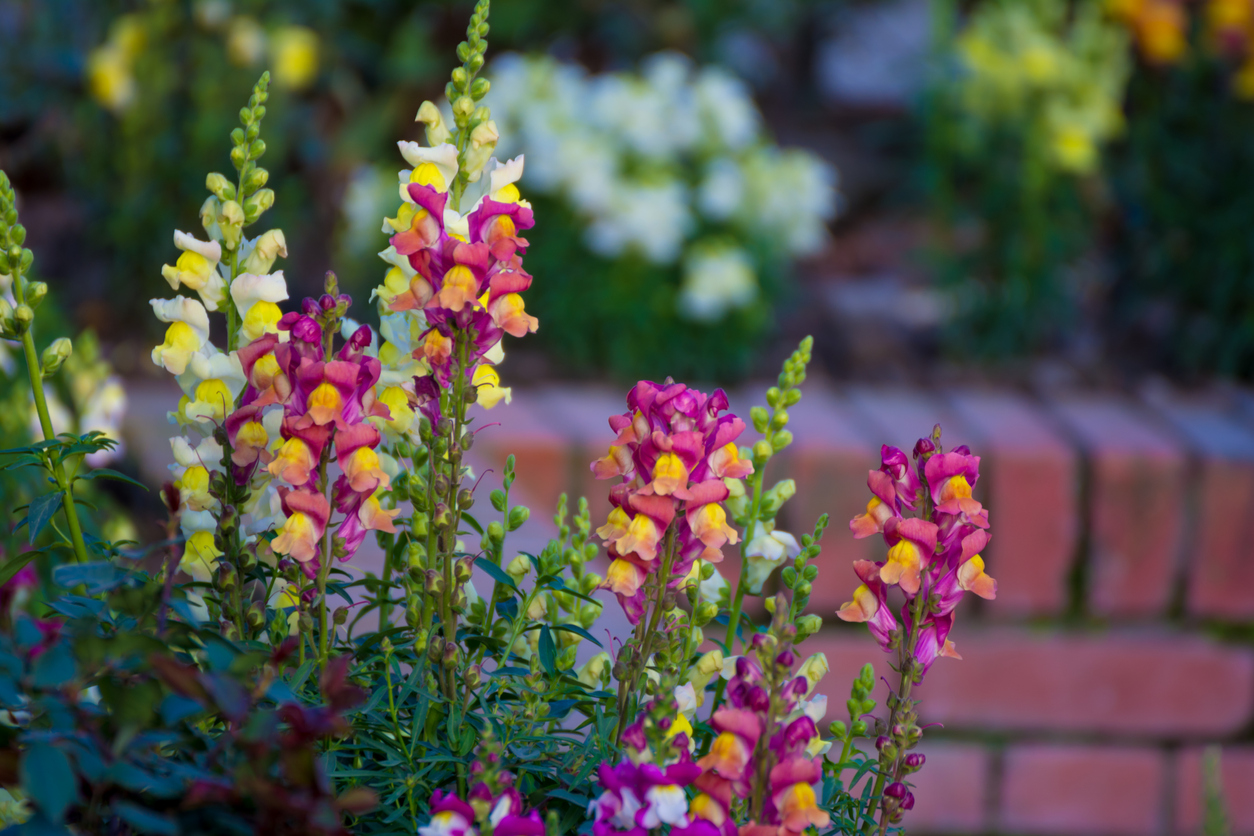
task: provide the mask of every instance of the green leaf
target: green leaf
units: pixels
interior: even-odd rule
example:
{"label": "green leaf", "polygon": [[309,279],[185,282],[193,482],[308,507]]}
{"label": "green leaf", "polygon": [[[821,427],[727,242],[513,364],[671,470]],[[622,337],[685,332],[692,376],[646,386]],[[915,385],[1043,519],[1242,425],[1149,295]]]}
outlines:
{"label": "green leaf", "polygon": [[469,513],[463,512],[462,517],[462,521],[468,524],[481,536],[483,535],[484,531],[480,523],[471,515]]}
{"label": "green leaf", "polygon": [[488,574],[498,583],[502,584],[517,592],[517,587],[512,577],[501,568],[489,560],[484,558],[479,558],[474,562],[478,567],[483,569]]}
{"label": "green leaf", "polygon": [[96,561],[82,564],[65,564],[54,568],[52,575],[53,582],[64,588],[71,589],[80,585],[84,585],[88,594],[93,595],[115,588],[125,580],[125,573],[108,561]]}
{"label": "green leaf", "polygon": [[61,504],[62,497],[60,493],[53,492],[40,497],[30,503],[26,520],[29,533],[29,541],[32,545],[38,536],[54,515]]}
{"label": "green leaf", "polygon": [[562,630],[574,633],[590,641],[600,647],[604,646],[586,630],[579,626],[570,624],[556,624],[553,629]]}
{"label": "green leaf", "polygon": [[30,744],[22,759],[20,768],[22,787],[42,814],[54,823],[62,822],[69,807],[77,798],[77,781],[67,756],[51,743],[44,741],[35,741]]}
{"label": "green leaf", "polygon": [[43,553],[43,550],[30,550],[16,555],[4,563],[0,568],[0,585],[6,583],[27,564]]}
{"label": "green leaf", "polygon": [[547,673],[551,676],[555,674],[556,670],[555,664],[556,650],[555,644],[550,629],[548,625],[542,625],[538,645],[538,651],[541,664]]}
{"label": "green leaf", "polygon": [[178,825],[172,818],[157,813],[125,800],[115,800],[111,805],[114,812],[139,833],[149,833],[161,836],[177,836],[180,832]]}
{"label": "green leaf", "polygon": [[58,688],[72,681],[76,674],[75,662],[68,646],[62,642],[42,652],[35,660],[32,666],[31,684],[38,688]]}
{"label": "green leaf", "polygon": [[148,487],[142,483],[118,471],[107,468],[97,468],[84,475],[77,477],[81,481],[86,481],[98,478],[103,478],[126,482],[141,488],[147,491]]}

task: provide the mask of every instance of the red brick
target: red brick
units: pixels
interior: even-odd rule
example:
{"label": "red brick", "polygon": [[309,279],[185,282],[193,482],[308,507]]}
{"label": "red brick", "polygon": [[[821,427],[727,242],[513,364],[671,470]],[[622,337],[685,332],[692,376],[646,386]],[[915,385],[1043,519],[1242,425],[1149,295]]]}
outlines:
{"label": "red brick", "polygon": [[1188,611],[1205,616],[1247,620],[1254,615],[1254,562],[1249,559],[1249,544],[1254,541],[1254,448],[1254,435],[1235,419],[1225,414],[1223,404],[1204,396],[1186,397],[1159,389],[1145,398],[1185,439],[1196,461],[1197,517],[1192,528],[1194,535],[1188,546]]}
{"label": "red brick", "polygon": [[891,387],[859,387],[850,387],[849,400],[864,423],[865,431],[875,442],[877,458],[879,444],[890,444],[910,453],[919,438],[930,434],[935,424],[940,423],[943,431],[942,444],[947,449],[973,442],[973,433],[957,413],[943,402],[920,390]]}
{"label": "red brick", "polygon": [[576,511],[579,497],[588,499],[593,527],[604,524],[611,507],[607,497],[616,480],[596,480],[589,467],[592,461],[605,455],[616,435],[609,427],[608,418],[626,411],[626,390],[622,390],[583,385],[578,386],[554,385],[531,391],[530,396],[541,403],[549,426],[563,437],[569,448],[569,468],[563,489],[569,493],[571,515]]}
{"label": "red brick", "polygon": [[[1245,746],[1222,749],[1220,771],[1224,801],[1232,836],[1249,836],[1254,833],[1254,772],[1254,747]],[[1176,778],[1176,831],[1182,834],[1200,834],[1204,814],[1204,795],[1202,769],[1202,750],[1189,748],[1178,755]]]}
{"label": "red brick", "polygon": [[531,509],[534,514],[551,516],[556,507],[558,496],[568,488],[571,463],[570,446],[566,438],[554,426],[554,422],[537,390],[516,389],[510,405],[501,404],[489,412],[481,412],[476,423],[482,429],[477,433],[473,452],[498,474],[502,473],[507,455],[514,454],[516,461],[517,485],[535,505]]}
{"label": "red brick", "polygon": [[1055,834],[1090,834],[1104,836],[1141,836],[1161,831],[1167,757],[1156,749],[1043,744],[1012,746],[1005,754],[999,829],[1010,833]]}
{"label": "red brick", "polygon": [[991,756],[982,746],[929,741],[921,744],[917,749],[927,757],[924,767],[912,777],[916,802],[913,810],[908,813],[904,824],[909,833],[964,833],[983,832],[986,828],[985,800],[991,775]]}
{"label": "red brick", "polygon": [[1095,613],[1113,616],[1140,616],[1161,614],[1170,603],[1185,520],[1186,494],[1186,459],[1180,446],[1141,411],[1119,399],[1107,397],[1074,397],[1055,402],[1055,411],[1082,444],[1091,468],[1089,605]]}
{"label": "red brick", "polygon": [[999,580],[998,597],[987,605],[988,611],[1003,615],[1035,615],[1056,612],[1067,606],[1069,577],[1075,556],[1079,520],[1077,455],[1041,410],[1027,399],[1006,393],[969,392],[956,395],[951,401],[955,411],[976,437],[973,452],[983,455],[981,483],[987,481],[987,496],[994,537],[985,553],[990,573]]}
{"label": "red brick", "polygon": [[[959,730],[1097,733],[1123,735],[1153,735],[1178,739],[1232,734],[1246,727],[1254,710],[1254,649],[1224,645],[1198,636],[1157,633],[1112,633],[1097,635],[1031,632],[1006,626],[988,630],[960,629],[952,635],[963,660],[939,659],[915,693],[921,700],[921,719]],[[883,653],[866,632],[836,629],[823,632],[803,644],[803,653],[826,652],[832,672],[829,694],[844,696],[844,688],[863,662],[874,662],[880,675],[895,683],[898,679],[888,666],[897,657]],[[875,695],[882,699],[883,685]]]}

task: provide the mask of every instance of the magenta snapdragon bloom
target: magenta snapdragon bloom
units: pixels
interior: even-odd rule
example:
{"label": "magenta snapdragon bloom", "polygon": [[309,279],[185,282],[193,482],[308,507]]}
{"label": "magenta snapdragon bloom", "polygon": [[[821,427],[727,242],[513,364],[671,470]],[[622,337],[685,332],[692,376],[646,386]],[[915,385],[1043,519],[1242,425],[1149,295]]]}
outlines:
{"label": "magenta snapdragon bloom", "polygon": [[[415,272],[407,288],[389,301],[390,311],[422,311],[429,326],[412,356],[427,363],[431,374],[417,377],[419,388],[424,378],[430,378],[446,389],[459,362],[466,371],[475,368],[506,333],[519,338],[538,329],[538,319],[526,313],[522,295],[532,284],[532,276],[523,269],[522,258],[529,243],[518,234],[534,225],[533,210],[519,202],[517,190],[512,187],[481,200],[466,218],[466,235],[452,234],[444,227],[448,200],[447,185],[442,179],[425,178],[425,182],[411,182],[407,189],[408,199],[394,225],[400,230],[389,240],[398,254],[405,257]],[[454,356],[458,335],[469,335],[465,357]]]}
{"label": "magenta snapdragon bloom", "polygon": [[[922,481],[902,450],[887,446],[882,447],[882,468],[869,474],[868,485],[874,495],[863,514],[852,519],[849,526],[857,538],[880,532],[890,548],[885,562],[856,561],[853,568],[862,583],[838,613],[841,620],[866,623],[886,653],[902,635],[917,635],[912,655],[922,676],[939,656],[960,658],[948,636],[954,622],[953,613],[963,594],[969,591],[989,600],[996,595],[996,581],[988,575],[980,552],[989,542],[988,512],[972,495],[979,476],[980,458],[963,445],[948,453],[938,452],[934,442],[926,437],[915,446],[914,458],[924,457]],[[906,600],[901,610],[902,631],[888,606],[887,593],[892,586],[900,589]],[[903,510],[913,509],[922,498],[930,499],[930,517],[903,517]],[[916,625],[911,610],[918,595],[927,600],[920,623]]]}
{"label": "magenta snapdragon bloom", "polygon": [[[813,719],[805,713],[796,711],[809,686],[805,676],[790,677],[795,656],[787,649],[771,658],[765,634],[756,634],[751,644],[756,654],[765,656],[775,669],[776,682],[784,682],[775,695],[780,704],[774,704],[761,667],[749,656],[737,658],[735,674],[728,684],[725,705],[711,716],[710,724],[718,734],[706,755],[697,762],[703,773],[693,782],[699,793],[690,806],[691,814],[715,827],[724,836],[749,832],[775,836],[799,834],[812,826],[822,828],[828,825],[830,816],[819,808],[814,786],[822,780],[821,761],[808,755],[808,747],[819,734]],[[764,769],[768,783],[760,797],[765,800],[759,821],[737,826],[732,817],[732,799],[751,797]],[[759,747],[759,741],[764,735],[769,743],[763,752]]]}
{"label": "magenta snapdragon bloom", "polygon": [[604,761],[597,772],[603,793],[589,804],[588,813],[594,817],[593,836],[642,836],[665,825],[680,836],[718,836],[718,830],[707,821],[690,817],[686,788],[701,775],[701,767],[692,761],[687,733],[674,730],[672,717],[666,716],[678,709],[673,697],[661,703],[657,697],[647,703],[635,722],[624,730],[621,740],[629,756],[614,766]]}
{"label": "magenta snapdragon bloom", "polygon": [[[261,466],[278,482],[286,521],[271,547],[301,564],[306,573],[315,573],[322,560],[322,539],[331,518],[332,504],[318,491],[318,470],[328,445],[343,473],[332,488],[333,509],[344,516],[336,535],[342,542],[342,560],[352,559],[368,530],[392,532],[395,512],[382,510],[375,493],[387,487],[391,478],[382,470],[376,450],[382,440],[379,431],[367,419],[374,417],[390,418],[389,409],[376,401],[374,387],[382,371],[378,360],[365,354],[373,335],[369,326],[360,326],[334,356],[324,355],[323,330],[315,317],[349,304],[349,297],[325,294],[318,299],[305,298],[301,312],[287,313],[278,323],[279,330],[290,334],[285,342],[276,334],[264,334],[237,352],[247,381],[239,407],[224,422],[232,447],[232,462],[237,482],[246,483]],[[280,434],[283,442],[274,453],[263,419],[270,409],[281,409]]]}
{"label": "magenta snapdragon bloom", "polygon": [[485,825],[490,828],[493,836],[545,836],[544,824],[537,811],[526,811],[521,796],[513,786],[514,776],[499,767],[499,753],[492,751],[483,754],[471,767],[471,774],[480,778],[469,790],[466,801],[453,794],[435,790],[431,800],[431,818],[428,824],[418,829],[419,836],[476,836]]}
{"label": "magenta snapdragon bloom", "polygon": [[722,561],[722,546],[739,542],[739,535],[729,524],[721,503],[729,496],[724,478],[742,478],[754,472],[752,463],[740,457],[735,441],[745,429],[743,420],[726,411],[730,403],[721,388],[709,396],[680,383],[640,381],[627,396],[628,412],[609,418],[610,427],[618,434],[606,455],[590,464],[596,479],[620,479],[609,494],[613,508],[605,525],[596,530],[607,546],[612,561],[604,585],[615,593],[632,623],[638,622],[645,608],[643,585],[648,576],[659,571],[663,563],[668,531],[674,534],[674,550],[667,584],[675,585],[698,559],[716,563]]}

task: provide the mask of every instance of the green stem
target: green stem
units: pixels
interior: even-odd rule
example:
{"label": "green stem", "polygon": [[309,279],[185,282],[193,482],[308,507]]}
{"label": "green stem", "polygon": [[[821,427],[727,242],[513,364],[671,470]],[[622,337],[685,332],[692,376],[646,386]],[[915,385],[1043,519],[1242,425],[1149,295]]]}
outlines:
{"label": "green stem", "polygon": [[[87,562],[89,558],[75,504],[72,481],[67,478],[63,462],[54,463],[48,457],[47,462],[62,496],[62,504],[66,517],[76,562]],[[50,441],[57,437],[51,422],[42,381],[42,368],[35,349],[32,326],[21,335],[24,354],[40,424],[45,440]],[[25,278],[20,275],[15,264],[13,285],[19,306],[25,303]]]}
{"label": "green stem", "polygon": [[753,495],[749,524],[740,545],[741,567],[729,620],[725,641],[728,656],[733,654],[744,598],[746,593],[747,557],[746,553],[750,537],[756,532],[761,511],[762,493],[762,485],[765,467],[765,462],[762,468],[752,475]]}
{"label": "green stem", "polygon": [[621,694],[619,715],[615,737],[618,742],[625,727],[626,718],[631,714],[627,709],[632,696],[636,694],[640,679],[647,666],[651,648],[663,607],[663,600],[669,587],[675,549],[675,533],[673,525],[668,531],[663,562],[657,577],[657,597],[653,604],[647,626],[642,633],[638,633],[637,646],[640,654],[631,667],[625,688],[620,684]]}

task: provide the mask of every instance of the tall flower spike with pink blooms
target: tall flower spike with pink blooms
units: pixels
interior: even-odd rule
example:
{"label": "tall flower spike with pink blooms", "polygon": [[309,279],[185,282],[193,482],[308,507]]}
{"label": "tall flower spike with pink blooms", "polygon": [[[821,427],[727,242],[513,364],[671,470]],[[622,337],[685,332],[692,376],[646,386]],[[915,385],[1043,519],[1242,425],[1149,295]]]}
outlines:
{"label": "tall flower spike with pink blooms", "polygon": [[[777,616],[770,632],[754,634],[748,655],[737,658],[726,692],[726,702],[709,720],[716,735],[707,754],[697,762],[703,771],[694,783],[699,793],[689,806],[693,816],[711,824],[724,836],[753,833],[759,836],[794,836],[815,827],[822,829],[830,823],[830,816],[819,807],[815,786],[823,781],[822,761],[809,753],[818,732],[814,718],[806,710],[798,710],[811,685],[806,677],[792,674],[795,656],[789,645],[797,630]],[[743,799],[747,821],[737,824],[734,813],[734,799]],[[777,613],[784,610],[782,599],[777,601]]]}
{"label": "tall flower spike with pink blooms", "polygon": [[[923,763],[919,756],[906,755],[922,735],[910,693],[940,656],[961,658],[949,637],[958,603],[968,590],[988,600],[996,596],[996,581],[986,573],[981,552],[990,540],[988,512],[972,495],[979,476],[980,459],[962,445],[947,453],[941,449],[939,424],[930,436],[920,439],[913,450],[914,467],[901,449],[883,446],[881,468],[869,474],[868,485],[873,494],[865,513],[852,519],[849,526],[857,539],[880,532],[889,548],[885,561],[857,561],[853,567],[861,582],[850,601],[837,612],[844,621],[866,623],[885,652],[897,652],[900,677],[889,720],[878,743],[880,767],[871,803],[879,806],[881,834],[890,823],[897,823],[914,802],[902,779]],[[889,592],[896,587],[904,597],[899,622],[890,609]],[[917,516],[902,516],[907,511],[917,511]]]}
{"label": "tall flower spike with pink blooms", "polygon": [[685,790],[701,773],[701,768],[693,762],[689,750],[689,726],[681,725],[673,679],[667,679],[633,723],[625,729],[622,739],[627,756],[617,764],[602,763],[597,774],[603,792],[588,805],[588,814],[594,817],[592,832],[596,836],[641,836],[667,825],[674,836],[718,836],[720,830],[707,820],[693,816]]}
{"label": "tall flower spike with pink blooms", "polygon": [[638,623],[646,608],[645,579],[657,577],[660,588],[674,587],[698,559],[718,564],[723,559],[722,546],[739,542],[739,534],[729,524],[722,503],[730,495],[724,478],[742,478],[753,472],[753,464],[739,455],[735,442],[745,428],[744,421],[727,411],[729,399],[721,389],[708,395],[669,380],[662,384],[641,380],[627,396],[628,412],[610,418],[610,427],[618,434],[606,455],[590,464],[596,479],[620,479],[609,494],[613,509],[605,525],[598,529],[612,560],[604,585],[616,594],[631,623]]}

